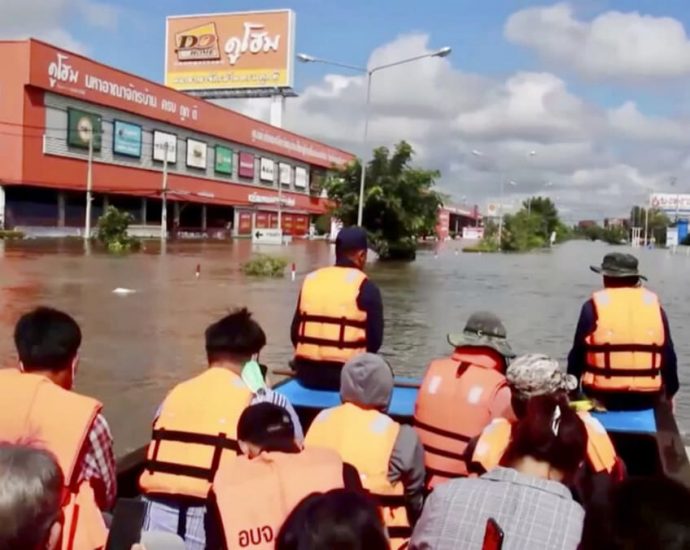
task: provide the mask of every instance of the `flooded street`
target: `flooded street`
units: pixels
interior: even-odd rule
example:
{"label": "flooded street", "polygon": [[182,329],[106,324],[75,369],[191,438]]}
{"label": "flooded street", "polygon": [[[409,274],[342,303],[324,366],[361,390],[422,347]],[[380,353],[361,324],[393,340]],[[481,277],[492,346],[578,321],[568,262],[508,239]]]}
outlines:
{"label": "flooded street", "polygon": [[[272,368],[285,368],[292,352],[288,332],[301,280],[309,270],[332,261],[330,247],[322,242],[300,242],[283,250],[267,249],[297,263],[297,281],[247,279],[240,273],[240,264],[251,255],[251,242],[169,244],[164,255],[154,243],[143,253],[120,258],[95,253],[85,257],[81,243],[53,242],[0,243],[0,359],[5,367],[15,362],[11,330],[18,316],[32,306],[43,304],[64,309],[76,317],[85,333],[77,388],[102,400],[115,437],[118,454],[143,444],[149,436],[151,418],[169,387],[205,367],[203,331],[209,323],[233,307],[247,305],[267,332],[269,343],[261,359]],[[543,351],[564,359],[569,349],[581,304],[601,282],[587,267],[600,262],[607,246],[575,241],[548,252],[525,255],[480,255],[455,253],[455,243],[447,244],[436,257],[432,251],[423,251],[411,265],[371,264],[369,274],[383,289],[386,326],[384,350],[398,374],[420,374],[427,361],[450,350],[444,336],[450,330],[461,330],[468,315],[475,309],[488,309],[502,316],[516,352]],[[690,377],[685,366],[690,350],[686,335],[690,325],[690,287],[687,283],[690,257],[660,251],[637,251],[642,271],[649,276],[649,286],[659,293],[668,314],[679,358],[681,391],[676,410],[683,431],[690,434]],[[119,286],[137,291],[124,297],[112,293]],[[202,271],[199,280],[193,274],[198,263]]]}

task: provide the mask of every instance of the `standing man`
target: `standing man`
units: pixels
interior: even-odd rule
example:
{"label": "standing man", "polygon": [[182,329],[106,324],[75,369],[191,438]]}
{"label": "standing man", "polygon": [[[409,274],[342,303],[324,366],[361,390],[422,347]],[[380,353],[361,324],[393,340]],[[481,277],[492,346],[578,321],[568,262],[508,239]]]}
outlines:
{"label": "standing man", "polygon": [[64,522],[62,542],[63,550],[91,550],[102,547],[106,541],[107,533],[101,511],[110,509],[116,497],[116,471],[112,437],[107,423],[101,412],[102,404],[96,400],[72,391],[79,362],[79,350],[82,339],[80,327],[72,317],[65,313],[51,308],[40,307],[20,317],[15,328],[14,338],[19,360],[18,369],[0,369],[0,440],[11,442],[24,441],[46,449],[54,454],[64,474],[64,497],[62,503]]}
{"label": "standing man", "polygon": [[382,343],[384,326],[382,297],[379,288],[368,279],[363,270],[366,263],[368,246],[366,231],[358,226],[341,229],[336,239],[336,265],[313,271],[305,278],[291,327],[291,338],[295,351],[293,364],[297,377],[304,386],[316,389],[338,390],[340,386],[340,372],[343,366],[350,358],[365,352],[377,353]]}
{"label": "standing man", "polygon": [[603,275],[604,289],[597,292],[583,305],[577,327],[573,345],[568,358],[568,372],[578,378],[585,393],[598,400],[610,410],[628,410],[654,407],[660,398],[672,399],[678,389],[677,361],[666,315],[656,294],[641,286],[641,280],[647,279],[638,272],[638,260],[630,254],[610,253],[605,256],[601,266],[591,266],[592,271]]}

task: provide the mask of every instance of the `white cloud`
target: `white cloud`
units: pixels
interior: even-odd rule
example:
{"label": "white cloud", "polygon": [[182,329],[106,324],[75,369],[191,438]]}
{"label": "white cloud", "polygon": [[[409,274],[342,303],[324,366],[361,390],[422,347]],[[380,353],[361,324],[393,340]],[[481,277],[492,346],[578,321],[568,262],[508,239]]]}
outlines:
{"label": "white cloud", "polygon": [[84,53],[90,49],[77,39],[67,28],[71,22],[109,30],[116,28],[120,9],[111,5],[90,0],[0,0],[0,35],[4,39],[22,39],[32,37],[37,38],[69,50]]}
{"label": "white cloud", "polygon": [[678,77],[690,74],[690,42],[682,23],[670,17],[656,17],[633,12],[608,11],[587,22],[577,18],[570,3],[559,3],[551,6],[533,7],[516,12],[508,20],[503,31],[509,41],[532,49],[543,59],[557,66],[574,71],[587,78],[604,80],[611,79],[639,80]]}
{"label": "white cloud", "polygon": [[[374,80],[367,152],[377,144],[391,145],[403,138],[415,145],[418,164],[443,171],[440,187],[458,200],[463,196],[482,207],[499,197],[500,181],[515,180],[518,186],[506,186],[505,201],[517,204],[532,193],[553,196],[571,219],[625,215],[635,201],[641,202],[650,189],[666,189],[670,175],[690,179],[690,120],[646,116],[632,100],[608,111],[575,95],[561,78],[549,73],[518,72],[501,81],[457,70],[445,59],[430,59],[376,74]],[[284,127],[361,154],[365,83],[361,76],[331,74],[301,91],[298,98],[288,99]],[[373,52],[370,65],[430,51],[427,35],[406,35]],[[267,119],[268,101],[245,101],[231,105],[258,118]],[[484,152],[482,157],[472,156],[472,149]]]}

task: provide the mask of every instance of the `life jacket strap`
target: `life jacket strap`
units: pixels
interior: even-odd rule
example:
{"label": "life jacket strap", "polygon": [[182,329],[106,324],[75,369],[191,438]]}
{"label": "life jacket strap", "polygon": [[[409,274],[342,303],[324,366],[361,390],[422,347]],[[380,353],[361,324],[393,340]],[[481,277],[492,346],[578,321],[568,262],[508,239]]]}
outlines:
{"label": "life jacket strap", "polygon": [[463,434],[442,429],[422,422],[415,418],[414,421],[414,426],[426,431],[451,439],[463,442],[469,442],[471,438]]}
{"label": "life jacket strap", "polygon": [[609,378],[614,377],[650,377],[654,378],[660,375],[660,368],[640,369],[625,369],[606,367],[598,367],[587,364],[585,367],[585,371],[595,375],[602,376]]}

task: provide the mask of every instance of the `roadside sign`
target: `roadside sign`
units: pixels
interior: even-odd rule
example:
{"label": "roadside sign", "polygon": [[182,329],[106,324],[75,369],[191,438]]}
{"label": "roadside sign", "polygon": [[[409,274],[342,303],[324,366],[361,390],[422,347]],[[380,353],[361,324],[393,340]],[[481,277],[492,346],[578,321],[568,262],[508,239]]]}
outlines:
{"label": "roadside sign", "polygon": [[257,244],[282,245],[282,237],[283,233],[281,229],[274,228],[266,229],[254,229],[252,236],[252,243]]}

